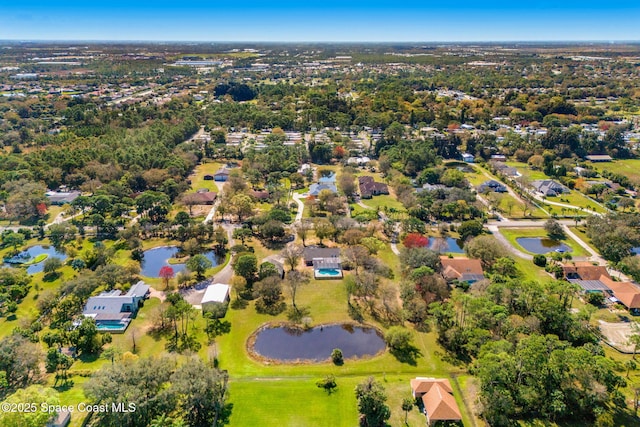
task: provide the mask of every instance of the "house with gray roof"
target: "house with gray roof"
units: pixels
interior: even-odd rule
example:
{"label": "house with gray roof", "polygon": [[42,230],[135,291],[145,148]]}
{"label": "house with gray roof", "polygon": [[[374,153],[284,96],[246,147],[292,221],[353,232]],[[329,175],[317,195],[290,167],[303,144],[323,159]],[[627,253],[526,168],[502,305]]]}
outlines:
{"label": "house with gray roof", "polygon": [[549,197],[561,195],[565,193],[569,193],[570,191],[567,187],[555,181],[551,180],[537,180],[531,182],[531,186],[539,193],[544,196]]}
{"label": "house with gray roof", "polygon": [[83,311],[84,316],[94,318],[99,331],[124,332],[130,321],[137,313],[143,302],[149,295],[150,287],[141,280],[130,288],[128,292],[124,294],[119,290],[106,291],[88,299]]}
{"label": "house with gray roof", "polygon": [[310,185],[309,190],[309,195],[316,197],[320,194],[321,191],[326,190],[327,190],[334,194],[337,194],[337,188],[335,184],[333,183],[315,183]]}
{"label": "house with gray roof", "polygon": [[488,180],[479,185],[477,189],[479,193],[495,192],[499,193],[503,193],[507,192],[507,187],[499,182],[495,180]]}

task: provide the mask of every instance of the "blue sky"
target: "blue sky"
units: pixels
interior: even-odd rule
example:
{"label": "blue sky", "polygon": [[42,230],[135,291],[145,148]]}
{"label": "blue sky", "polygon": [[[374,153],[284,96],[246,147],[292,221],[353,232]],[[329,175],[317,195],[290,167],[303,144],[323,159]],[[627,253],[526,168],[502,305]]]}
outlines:
{"label": "blue sky", "polygon": [[552,1],[542,0],[525,5],[521,2],[503,0],[488,2],[461,0],[454,2],[425,0],[385,1],[346,1],[328,0],[268,1],[264,0],[220,2],[216,0],[174,1],[157,0],[67,1],[0,0],[0,39],[64,40],[238,41],[500,41],[599,40],[603,41],[626,40],[640,40],[640,1],[623,0],[614,2],[583,0]]}

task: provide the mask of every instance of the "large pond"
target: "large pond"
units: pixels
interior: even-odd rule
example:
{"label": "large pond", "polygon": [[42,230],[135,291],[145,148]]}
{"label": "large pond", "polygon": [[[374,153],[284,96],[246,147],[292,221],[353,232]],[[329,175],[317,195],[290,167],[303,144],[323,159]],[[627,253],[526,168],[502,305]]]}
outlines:
{"label": "large pond", "polygon": [[376,329],[369,327],[354,326],[345,324],[321,326],[308,330],[294,329],[283,327],[266,328],[258,332],[253,347],[254,351],[265,358],[283,361],[289,361],[306,360],[319,362],[330,358],[333,349],[338,348],[342,351],[344,358],[358,357],[374,355],[386,348],[385,342]]}
{"label": "large pond", "polygon": [[[59,251],[52,246],[35,245],[27,249],[16,256],[16,260],[20,260],[27,263],[40,255],[44,254],[48,255],[42,261],[28,266],[26,270],[28,274],[35,274],[43,271],[45,259],[55,257],[63,261],[67,258],[67,255]],[[14,266],[21,264],[19,263],[10,263]]]}
{"label": "large pond", "polygon": [[[164,266],[170,266],[176,274],[186,269],[185,263],[169,264],[168,260],[174,257],[179,252],[179,248],[175,246],[166,246],[164,247],[158,247],[144,251],[144,256],[141,265],[141,275],[148,277],[155,278],[159,277],[160,269]],[[213,266],[220,264],[220,259],[213,250],[203,253],[204,256],[211,261]]]}
{"label": "large pond", "polygon": [[539,237],[523,237],[519,238],[516,238],[517,243],[523,247],[526,250],[532,253],[539,254],[545,254],[554,251],[563,253],[572,251],[570,247],[560,241]]}
{"label": "large pond", "polygon": [[451,237],[445,238],[430,238],[429,250],[430,249],[440,253],[464,253],[464,250],[462,248],[462,242]]}

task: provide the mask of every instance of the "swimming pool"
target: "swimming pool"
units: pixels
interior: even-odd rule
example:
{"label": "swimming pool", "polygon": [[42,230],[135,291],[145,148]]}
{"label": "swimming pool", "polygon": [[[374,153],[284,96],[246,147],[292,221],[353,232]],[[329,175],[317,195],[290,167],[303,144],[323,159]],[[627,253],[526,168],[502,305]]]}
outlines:
{"label": "swimming pool", "polygon": [[129,322],[127,321],[99,321],[96,326],[98,331],[103,332],[124,332],[128,326]]}
{"label": "swimming pool", "polygon": [[326,268],[322,268],[314,270],[314,275],[316,279],[337,279],[342,278],[342,272],[340,269]]}

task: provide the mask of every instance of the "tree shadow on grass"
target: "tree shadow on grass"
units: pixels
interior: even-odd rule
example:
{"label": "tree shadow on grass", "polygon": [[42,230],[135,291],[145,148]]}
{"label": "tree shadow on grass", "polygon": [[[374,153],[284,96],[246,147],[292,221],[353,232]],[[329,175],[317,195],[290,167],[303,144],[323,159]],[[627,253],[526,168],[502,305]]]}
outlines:
{"label": "tree shadow on grass", "polygon": [[421,351],[416,347],[410,344],[409,344],[401,348],[394,348],[390,349],[390,353],[399,361],[402,363],[406,363],[412,366],[416,366],[418,357],[422,356]]}
{"label": "tree shadow on grass", "polygon": [[235,310],[239,310],[244,309],[248,306],[248,301],[247,301],[244,299],[236,299],[231,302],[230,307]]}

